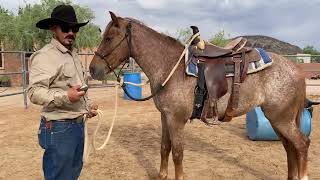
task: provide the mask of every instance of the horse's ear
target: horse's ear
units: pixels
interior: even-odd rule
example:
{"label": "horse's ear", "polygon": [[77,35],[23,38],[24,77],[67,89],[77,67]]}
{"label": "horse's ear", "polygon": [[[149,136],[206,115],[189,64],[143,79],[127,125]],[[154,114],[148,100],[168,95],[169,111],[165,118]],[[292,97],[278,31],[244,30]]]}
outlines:
{"label": "horse's ear", "polygon": [[113,13],[114,12],[109,11],[111,18],[113,22],[116,27],[119,27],[119,24],[117,16]]}

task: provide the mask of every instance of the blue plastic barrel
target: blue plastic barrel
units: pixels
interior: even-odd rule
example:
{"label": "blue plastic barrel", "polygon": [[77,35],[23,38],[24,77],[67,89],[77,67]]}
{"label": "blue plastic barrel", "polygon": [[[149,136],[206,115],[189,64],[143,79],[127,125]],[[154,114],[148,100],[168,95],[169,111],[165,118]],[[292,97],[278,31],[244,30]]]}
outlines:
{"label": "blue plastic barrel", "polygon": [[[124,73],[124,82],[131,82],[137,84],[141,84],[141,73],[139,72],[126,72],[128,73]],[[141,98],[142,96],[142,90],[141,86],[136,86],[128,84],[126,85],[126,89],[132,97],[137,98]],[[124,99],[128,100],[132,100],[127,96],[124,92]]]}
{"label": "blue plastic barrel", "polygon": [[[278,136],[277,135],[273,129],[269,121],[265,116],[263,112],[260,107],[256,107],[251,111],[246,114],[246,128],[247,136],[252,140],[279,140]],[[311,132],[311,124],[312,120],[310,112],[306,109],[305,108],[301,116],[300,127],[301,132],[307,136],[309,136]]]}

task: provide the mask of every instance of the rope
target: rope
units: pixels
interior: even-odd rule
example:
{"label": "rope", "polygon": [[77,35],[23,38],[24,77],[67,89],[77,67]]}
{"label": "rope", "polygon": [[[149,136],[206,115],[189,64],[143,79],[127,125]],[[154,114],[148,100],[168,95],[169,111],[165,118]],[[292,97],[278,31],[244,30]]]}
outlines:
{"label": "rope", "polygon": [[171,71],[169,75],[166,80],[162,83],[163,88],[164,87],[171,77],[176,70],[186,52],[194,39],[200,35],[199,31],[198,33],[197,33],[193,35],[185,46],[185,48],[181,55],[180,56],[179,60],[178,61],[174,67]]}
{"label": "rope", "polygon": [[[108,143],[110,139],[114,125],[116,118],[118,107],[118,87],[119,87],[121,83],[117,83],[115,86],[115,98],[114,115],[106,138],[101,146],[97,147],[96,142],[96,136],[99,130],[102,123],[103,111],[102,111],[98,109],[97,112],[98,113],[97,115],[98,123],[94,131],[91,144],[92,144],[94,150],[97,151],[104,149],[105,147]],[[83,163],[88,162],[89,154],[90,154],[89,143],[87,122],[88,122],[87,116],[85,114],[84,120],[85,118],[84,125],[84,144]],[[146,83],[136,84],[137,83],[128,82],[124,82],[122,83],[129,84],[135,86],[143,86],[148,84],[149,82],[148,80]]]}
{"label": "rope", "polygon": [[[114,125],[115,119],[116,119],[118,104],[118,89],[119,85],[118,83],[115,87],[116,96],[115,97],[115,106],[114,115],[106,138],[101,146],[97,147],[96,142],[96,136],[101,125],[102,121],[103,113],[102,111],[98,109],[97,112],[98,123],[93,134],[92,141],[93,148],[95,151],[102,150],[108,143],[110,139]],[[87,162],[88,161],[89,153],[90,155],[89,148],[88,144],[89,142],[87,125],[87,119],[85,114],[85,121],[84,128],[85,132],[84,133],[84,141],[85,139],[84,145],[83,162]]]}
{"label": "rope", "polygon": [[122,82],[121,80],[120,85],[125,84],[127,84],[135,86],[141,86],[141,87],[146,85],[149,84],[150,81],[149,80],[145,83],[141,83],[139,84],[131,82]]}

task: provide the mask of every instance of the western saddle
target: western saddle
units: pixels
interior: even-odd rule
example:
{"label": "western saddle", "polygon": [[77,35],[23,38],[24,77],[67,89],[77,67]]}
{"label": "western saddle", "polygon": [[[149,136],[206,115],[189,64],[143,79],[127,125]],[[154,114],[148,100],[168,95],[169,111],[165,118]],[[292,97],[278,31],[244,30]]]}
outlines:
{"label": "western saddle", "polygon": [[[241,37],[234,40],[227,44],[226,48],[221,48],[212,44],[205,42],[198,36],[191,43],[191,50],[193,55],[198,61],[198,82],[195,91],[195,102],[194,111],[191,119],[195,118],[199,118],[208,125],[217,124],[217,120],[226,122],[231,120],[234,115],[234,110],[238,108],[240,84],[245,80],[247,73],[249,63],[251,62],[260,60],[258,53],[250,48],[244,47],[247,41],[246,39]],[[231,93],[223,119],[218,119],[217,103],[218,99],[225,95],[228,91],[228,84],[226,74],[226,66],[230,66],[234,66],[234,74]],[[193,30],[193,35],[199,32],[198,28],[195,26],[190,26]],[[199,102],[199,92],[203,98]],[[206,118],[211,118],[214,120],[210,122]],[[196,111],[197,107],[201,109],[201,111]]]}

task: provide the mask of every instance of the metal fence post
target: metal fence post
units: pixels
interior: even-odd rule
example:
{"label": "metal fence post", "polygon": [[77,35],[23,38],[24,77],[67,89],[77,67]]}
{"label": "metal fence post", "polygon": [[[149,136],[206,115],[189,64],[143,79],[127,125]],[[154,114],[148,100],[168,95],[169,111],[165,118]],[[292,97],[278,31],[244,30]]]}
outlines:
{"label": "metal fence post", "polygon": [[87,86],[88,84],[88,75],[87,71],[88,73],[87,64],[88,66],[87,57],[88,56],[86,53],[85,58],[85,68],[84,66],[85,74],[85,79]]}
{"label": "metal fence post", "polygon": [[27,109],[27,81],[26,83],[27,79],[26,76],[27,78],[26,63],[26,53],[24,52],[21,53],[22,69],[22,88],[23,92],[24,102],[25,109]]}

